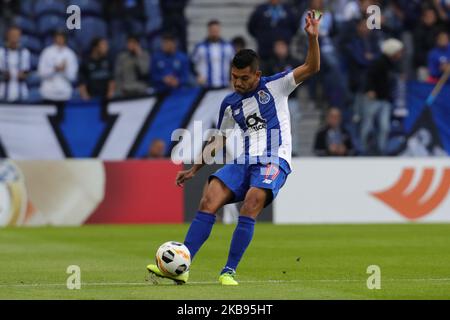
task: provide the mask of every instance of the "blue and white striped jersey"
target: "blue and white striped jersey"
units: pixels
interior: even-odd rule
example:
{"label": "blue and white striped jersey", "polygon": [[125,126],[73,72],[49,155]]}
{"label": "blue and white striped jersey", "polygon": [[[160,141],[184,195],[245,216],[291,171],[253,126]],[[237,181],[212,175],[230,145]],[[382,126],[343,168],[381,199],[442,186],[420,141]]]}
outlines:
{"label": "blue and white striped jersey", "polygon": [[222,40],[217,42],[203,41],[197,45],[192,56],[192,60],[195,66],[196,71],[202,78],[206,80],[206,87],[213,88],[228,87],[230,83],[230,64],[234,54],[234,50],[231,43]]}
{"label": "blue and white striped jersey", "polygon": [[18,101],[25,101],[28,97],[28,88],[26,82],[19,80],[19,76],[20,72],[30,72],[30,59],[31,59],[29,50],[25,48],[14,49],[0,48],[0,75],[6,72],[9,73],[9,80],[5,80],[0,77],[0,100],[3,100],[11,102]]}
{"label": "blue and white striped jersey", "polygon": [[[237,157],[245,156],[245,161],[255,161],[252,163],[263,163],[276,162],[281,158],[285,160],[290,167],[291,163],[291,153],[292,149],[290,115],[288,107],[288,97],[295,89],[299,85],[295,83],[293,71],[287,71],[268,77],[262,77],[258,86],[254,91],[243,95],[236,92],[229,95],[224,99],[221,105],[217,127],[225,136],[230,137],[230,134],[236,132],[235,128],[239,127],[241,136],[243,136],[243,150],[239,153]],[[283,168],[283,162],[279,162],[282,168],[289,173],[290,168]],[[229,145],[228,138],[227,145]]]}

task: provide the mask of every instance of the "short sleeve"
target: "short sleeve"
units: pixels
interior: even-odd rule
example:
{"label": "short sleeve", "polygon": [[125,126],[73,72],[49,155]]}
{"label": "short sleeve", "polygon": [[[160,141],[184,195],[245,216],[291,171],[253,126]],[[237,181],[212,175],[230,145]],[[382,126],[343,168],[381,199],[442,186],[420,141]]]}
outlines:
{"label": "short sleeve", "polygon": [[270,88],[284,96],[288,96],[302,83],[296,84],[292,70],[286,71],[266,78],[266,87]]}
{"label": "short sleeve", "polygon": [[217,129],[221,131],[222,134],[226,136],[227,134],[227,130],[231,130],[234,129],[236,123],[232,115],[232,112],[231,105],[227,104],[225,99],[221,105],[218,122],[217,125]]}

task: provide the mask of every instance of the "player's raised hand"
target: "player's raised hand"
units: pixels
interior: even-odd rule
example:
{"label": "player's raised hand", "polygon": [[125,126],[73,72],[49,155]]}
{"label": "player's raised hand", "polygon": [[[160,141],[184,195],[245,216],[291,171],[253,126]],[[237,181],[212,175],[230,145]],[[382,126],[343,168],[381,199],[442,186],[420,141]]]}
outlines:
{"label": "player's raised hand", "polygon": [[185,170],[177,173],[176,180],[176,185],[180,187],[182,187],[185,182],[190,179],[194,177],[195,173],[191,170]]}
{"label": "player's raised hand", "polygon": [[307,15],[305,19],[306,24],[304,29],[306,33],[310,36],[317,37],[319,36],[319,29],[320,21],[322,17],[322,13],[320,11],[316,10],[311,10],[313,11],[308,11]]}

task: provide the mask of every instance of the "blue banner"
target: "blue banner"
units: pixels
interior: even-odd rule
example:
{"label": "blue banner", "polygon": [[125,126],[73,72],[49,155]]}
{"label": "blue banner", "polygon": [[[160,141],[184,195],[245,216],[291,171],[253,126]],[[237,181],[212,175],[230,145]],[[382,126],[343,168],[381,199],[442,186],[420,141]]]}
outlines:
{"label": "blue banner", "polygon": [[[450,85],[446,85],[442,90],[430,108],[432,117],[441,142],[446,152],[450,155]],[[407,90],[407,103],[409,114],[404,123],[407,133],[410,134],[415,124],[419,119],[426,105],[425,103],[427,99],[434,87],[434,85],[417,82],[409,82]]]}

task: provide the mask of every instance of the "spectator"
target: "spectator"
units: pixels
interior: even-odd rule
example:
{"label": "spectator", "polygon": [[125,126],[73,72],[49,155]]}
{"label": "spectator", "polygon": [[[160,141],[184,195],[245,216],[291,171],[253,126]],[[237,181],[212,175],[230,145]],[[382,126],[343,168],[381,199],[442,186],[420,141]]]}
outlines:
{"label": "spectator", "polygon": [[439,26],[437,15],[434,9],[430,7],[428,7],[423,10],[419,24],[415,28],[413,33],[414,53],[413,62],[414,60],[414,66],[416,69],[421,68],[426,68],[427,64],[427,56],[428,54],[434,46],[436,37],[440,30],[440,24]]}
{"label": "spectator", "polygon": [[434,4],[438,12],[440,19],[446,23],[449,24],[450,20],[450,1],[446,0],[434,0]]}
{"label": "spectator", "polygon": [[[272,58],[262,65],[262,70],[264,75],[269,76],[289,70],[291,70],[301,64],[299,61],[291,56],[288,45],[285,40],[277,40],[274,45],[274,53]],[[297,89],[289,97],[288,102],[291,118],[292,142],[292,154],[297,157],[300,153],[300,126],[301,115],[299,101],[297,95]]]}
{"label": "spectator", "polygon": [[[347,6],[350,2],[353,2],[350,0],[336,0],[329,2],[328,5],[330,9],[333,13],[338,30],[341,31],[343,26],[345,23],[347,18],[345,15],[345,10]],[[304,8],[304,10],[302,11],[302,15],[304,11],[308,9],[309,8]]]}
{"label": "spectator", "polygon": [[177,49],[177,42],[175,37],[170,34],[165,34],[162,38],[161,51],[156,52],[152,60],[151,75],[153,85],[157,92],[166,92],[187,85],[189,77],[189,60],[187,55]]}
{"label": "spectator", "polygon": [[[381,27],[387,39],[392,37],[400,39],[405,29],[406,18],[405,13],[402,9],[399,0],[393,1],[388,1],[384,4],[383,9],[381,20]],[[405,52],[407,49],[405,46]]]}
{"label": "spectator", "polygon": [[40,94],[44,100],[54,102],[59,102],[61,103],[71,99],[73,90],[72,83],[76,81],[78,69],[78,62],[75,53],[66,44],[66,37],[65,33],[61,31],[57,31],[54,35],[54,44],[44,49],[39,59],[38,69],[38,73],[41,79]]}
{"label": "spectator", "polygon": [[7,31],[6,44],[5,48],[0,48],[0,100],[9,101],[7,102],[23,101],[28,98],[28,90],[26,82],[30,69],[30,52],[25,48],[20,47],[21,30],[16,27],[12,27]]}
{"label": "spectator", "polygon": [[237,36],[233,38],[231,42],[235,53],[239,52],[239,51],[247,48],[247,44],[245,38],[241,36]]}
{"label": "spectator", "polygon": [[382,54],[369,68],[366,81],[366,100],[362,112],[361,140],[363,149],[367,153],[369,152],[368,143],[368,138],[374,126],[375,119],[379,120],[378,121],[377,148],[378,146],[377,154],[382,154],[385,152],[386,144],[390,128],[390,124],[394,86],[395,85],[393,75],[396,70],[395,67],[401,59],[403,54],[403,43],[396,39],[391,38],[382,43]]}
{"label": "spectator", "polygon": [[348,61],[349,75],[349,82],[351,91],[356,93],[359,92],[363,92],[365,88],[365,80],[367,76],[367,71],[370,64],[377,58],[380,53],[380,50],[376,34],[367,28],[366,19],[360,19],[356,24],[356,34],[345,47],[346,56]]}
{"label": "spectator", "polygon": [[133,36],[129,36],[127,42],[127,50],[119,55],[115,65],[115,81],[118,94],[123,97],[128,97],[144,95],[148,93],[148,86],[147,82],[150,62],[150,57],[148,52],[142,48],[137,37]]}
{"label": "spectator", "polygon": [[207,88],[215,88],[228,87],[230,83],[230,64],[234,54],[234,49],[231,44],[221,38],[221,29],[220,22],[216,20],[213,20],[208,23],[208,35],[206,40],[198,44],[195,49],[192,58],[197,76],[197,82],[198,84]]}
{"label": "spectator", "polygon": [[326,122],[325,126],[319,130],[316,134],[314,145],[314,153],[318,156],[349,156],[354,154],[354,149],[352,139],[350,133],[342,126],[342,116],[340,110],[337,108],[330,108],[327,113]]}
{"label": "spectator", "polygon": [[160,159],[165,157],[166,149],[166,145],[163,139],[156,139],[154,140],[153,140],[149,148],[147,158],[150,159]]}
{"label": "spectator", "polygon": [[275,40],[282,38],[289,44],[297,31],[297,25],[295,17],[289,7],[281,3],[281,0],[270,0],[265,4],[259,5],[251,15],[248,25],[248,32],[256,39],[258,46],[258,52],[262,60],[267,59],[272,55]]}
{"label": "spectator", "polygon": [[80,72],[79,89],[82,99],[87,100],[91,99],[92,97],[96,97],[109,99],[113,98],[115,90],[115,84],[112,64],[108,57],[109,46],[107,40],[103,38],[97,38],[92,41],[90,55],[85,62],[81,65]]}
{"label": "spectator", "polygon": [[[450,52],[449,35],[447,31],[442,31],[437,34],[436,40],[436,46],[429,54],[428,59],[428,63],[430,78],[429,76],[428,82],[433,83],[437,83],[442,75],[446,69],[450,67]],[[450,84],[450,79],[446,82]]]}
{"label": "spectator", "polygon": [[377,1],[367,0],[352,0],[354,1],[349,1],[343,8],[343,12],[340,16],[343,22],[348,22],[352,20],[359,19],[366,17],[368,7],[376,2]]}
{"label": "spectator", "polygon": [[160,2],[160,7],[163,20],[162,24],[163,24],[162,28],[164,33],[169,33],[176,34],[179,41],[179,46],[181,51],[187,52],[187,34],[186,32],[188,23],[185,14],[185,9],[189,1],[190,0],[164,0]]}

